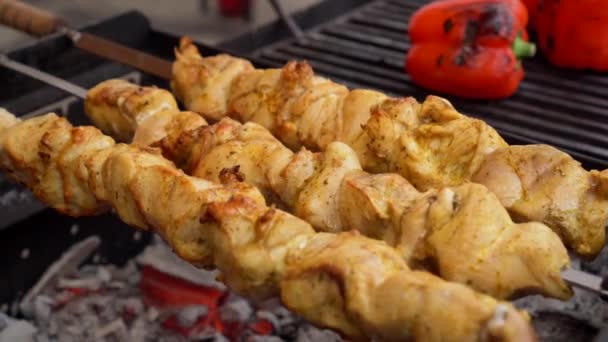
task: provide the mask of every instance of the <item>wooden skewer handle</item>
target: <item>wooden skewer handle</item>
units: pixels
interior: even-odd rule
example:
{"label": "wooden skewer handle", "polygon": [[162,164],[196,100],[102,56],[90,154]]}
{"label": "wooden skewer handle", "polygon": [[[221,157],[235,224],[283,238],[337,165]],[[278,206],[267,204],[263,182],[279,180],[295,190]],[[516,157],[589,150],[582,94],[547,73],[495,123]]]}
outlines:
{"label": "wooden skewer handle", "polygon": [[52,13],[47,11],[30,5],[17,0],[0,0],[0,24],[6,25],[18,30],[40,37],[47,35],[56,31],[64,25],[63,20]]}

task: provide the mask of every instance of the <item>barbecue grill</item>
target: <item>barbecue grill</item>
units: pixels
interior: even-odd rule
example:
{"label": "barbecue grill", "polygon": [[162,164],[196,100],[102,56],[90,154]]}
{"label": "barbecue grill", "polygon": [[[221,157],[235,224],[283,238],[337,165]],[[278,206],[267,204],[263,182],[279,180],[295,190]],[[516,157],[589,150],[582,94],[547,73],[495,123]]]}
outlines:
{"label": "barbecue grill", "polygon": [[[223,44],[217,48],[198,44],[204,55],[228,52],[249,58],[257,67],[278,67],[293,59],[306,59],[318,73],[353,88],[372,88],[397,96],[410,95],[421,99],[429,93],[415,86],[403,71],[403,60],[409,45],[406,32],[407,19],[425,0],[336,1],[327,1],[295,16],[296,22],[306,31],[304,35],[296,38],[278,21],[248,35]],[[588,72],[557,70],[539,56],[524,62],[526,77],[517,94],[508,100],[496,101],[467,101],[447,96],[459,111],[484,120],[495,127],[510,144],[551,144],[570,154],[588,168],[608,168],[608,150],[602,147],[608,140],[608,101],[602,95],[608,88],[608,76]],[[90,235],[100,235],[102,243],[95,261],[122,265],[143,249],[151,241],[149,234],[137,235],[111,215],[73,219],[44,208],[28,191],[9,182],[0,175],[0,263],[4,281],[0,282],[0,303],[10,307],[32,286],[52,261],[56,260],[68,247]],[[140,83],[168,87],[166,81],[131,68],[104,60],[72,47],[70,40],[59,33],[10,53],[9,57],[87,88],[107,79],[121,77]],[[535,318],[534,323],[541,338],[548,341],[591,340],[608,320],[608,305],[595,295],[579,290],[575,298],[567,303],[537,298],[524,298],[518,304],[531,309]],[[67,116],[73,124],[88,124],[81,102],[75,97],[10,70],[0,69],[0,78],[4,81],[0,99],[0,106],[23,116],[32,116],[52,111]],[[82,29],[82,30],[170,60],[178,37],[151,28],[146,18],[138,12],[129,12]],[[603,276],[608,275],[608,253],[602,253],[594,262],[573,261],[583,270]]]}

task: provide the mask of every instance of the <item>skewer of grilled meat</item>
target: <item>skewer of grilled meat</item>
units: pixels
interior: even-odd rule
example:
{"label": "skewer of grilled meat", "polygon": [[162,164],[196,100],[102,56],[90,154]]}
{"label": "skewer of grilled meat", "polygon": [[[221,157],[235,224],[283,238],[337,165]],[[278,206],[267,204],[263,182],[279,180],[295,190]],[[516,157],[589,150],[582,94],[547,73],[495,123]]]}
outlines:
{"label": "skewer of grilled meat", "polygon": [[143,146],[159,146],[166,157],[174,162],[188,174],[216,182],[228,174],[243,179],[261,190],[267,200],[287,209],[312,224],[317,231],[338,232],[356,229],[366,236],[382,240],[395,247],[410,267],[431,269],[446,280],[467,284],[480,291],[498,298],[508,298],[521,293],[539,293],[563,299],[571,297],[571,290],[560,277],[560,271],[569,265],[568,254],[560,239],[551,229],[540,223],[515,224],[495,196],[483,186],[472,183],[420,193],[398,174],[370,174],[363,171],[353,150],[342,142],[331,143],[324,152],[313,153],[304,149],[297,153],[292,152],[260,125],[253,123],[241,124],[228,118],[210,126],[197,113],[180,112],[171,93],[159,88],[138,86],[122,80],[110,80],[98,84],[87,93],[85,113],[106,133],[128,139],[134,135],[134,143]]}
{"label": "skewer of grilled meat", "polygon": [[45,203],[61,212],[74,216],[97,214],[112,208],[124,222],[137,228],[156,232],[169,243],[180,257],[199,267],[217,267],[222,273],[224,281],[237,292],[258,300],[279,295],[286,306],[316,324],[337,330],[356,340],[370,339],[400,341],[535,341],[535,336],[525,316],[509,304],[477,293],[465,286],[447,282],[428,273],[410,270],[397,252],[383,242],[367,238],[355,233],[316,233],[308,223],[285,212],[267,206],[262,196],[255,188],[229,178],[223,185],[188,176],[166,159],[150,150],[117,143],[94,127],[74,127],[66,120],[52,113],[20,122],[7,112],[0,112],[0,165],[11,178],[27,186]]}
{"label": "skewer of grilled meat", "polygon": [[173,68],[172,90],[187,108],[214,121],[228,115],[243,122],[254,121],[267,128],[284,143],[294,150],[304,146],[313,150],[325,150],[332,141],[343,141],[355,150],[364,169],[369,172],[395,172],[401,174],[419,190],[458,185],[468,181],[484,184],[495,193],[514,219],[520,222],[539,221],[549,225],[562,239],[567,246],[584,257],[595,257],[605,243],[605,225],[608,219],[608,172],[587,171],[567,154],[545,145],[508,146],[495,130],[482,121],[458,113],[447,100],[430,95],[422,104],[411,98],[390,98],[379,92],[359,89],[350,91],[344,86],[315,75],[306,62],[291,62],[281,69],[256,69],[246,60],[222,54],[204,58],[187,38],[181,40]]}

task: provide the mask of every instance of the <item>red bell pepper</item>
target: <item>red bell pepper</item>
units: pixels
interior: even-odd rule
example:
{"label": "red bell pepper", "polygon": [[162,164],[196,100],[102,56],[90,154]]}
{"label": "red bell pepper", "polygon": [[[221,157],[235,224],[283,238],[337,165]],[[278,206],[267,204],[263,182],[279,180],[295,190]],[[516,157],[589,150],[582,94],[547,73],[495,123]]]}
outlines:
{"label": "red bell pepper", "polygon": [[221,14],[226,17],[243,17],[247,15],[251,8],[251,0],[219,0],[219,6]]}
{"label": "red bell pepper", "polygon": [[536,20],[536,18],[538,7],[540,0],[521,0],[524,4],[528,11],[529,18],[528,23],[528,25],[531,30],[535,30]]}
{"label": "red bell pepper", "polygon": [[549,61],[558,66],[580,69],[592,69],[598,71],[608,71],[608,2],[604,0],[539,0],[537,8],[536,21],[536,30],[540,47]]}
{"label": "red bell pepper", "polygon": [[527,41],[527,33],[525,29],[528,17],[526,7],[518,0],[445,0],[431,3],[418,10],[410,20],[408,31],[412,44],[406,58],[406,70],[414,82],[431,90],[468,98],[497,99],[511,96],[516,90],[524,75],[520,59],[534,55],[535,46]]}

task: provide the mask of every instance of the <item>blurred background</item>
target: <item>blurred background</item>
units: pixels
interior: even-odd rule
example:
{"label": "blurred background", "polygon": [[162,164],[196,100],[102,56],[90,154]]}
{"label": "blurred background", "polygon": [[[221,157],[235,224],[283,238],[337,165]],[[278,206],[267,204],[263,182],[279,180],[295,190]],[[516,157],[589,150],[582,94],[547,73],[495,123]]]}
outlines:
{"label": "blurred background", "polygon": [[[26,0],[27,3],[50,10],[67,20],[74,27],[79,27],[134,9],[139,11],[146,15],[151,22],[153,27],[179,35],[185,34],[208,44],[215,45],[253,31],[257,28],[277,19],[277,15],[267,0],[177,0],[171,1],[117,0],[92,1],[88,0]],[[32,41],[33,38],[14,30],[0,26],[0,52],[15,48]],[[319,0],[281,0],[287,12],[294,13],[305,9],[321,1]]]}

